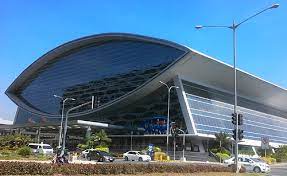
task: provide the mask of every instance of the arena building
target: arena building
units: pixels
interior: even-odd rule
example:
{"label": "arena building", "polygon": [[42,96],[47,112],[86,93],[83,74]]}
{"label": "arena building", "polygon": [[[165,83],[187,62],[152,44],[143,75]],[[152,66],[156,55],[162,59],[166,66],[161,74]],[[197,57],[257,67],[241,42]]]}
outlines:
{"label": "arena building", "polygon": [[[85,129],[97,130],[104,127],[113,139],[113,148],[126,147],[132,145],[139,148],[149,143],[154,143],[165,149],[166,137],[167,105],[168,89],[159,81],[179,87],[170,91],[170,120],[187,133],[185,150],[207,152],[208,142],[214,138],[214,134],[222,131],[231,134],[234,127],[231,121],[231,115],[233,111],[234,89],[233,67],[218,60],[187,47],[168,41],[139,35],[120,33],[106,33],[108,34],[93,35],[68,42],[50,51],[38,59],[22,72],[6,91],[7,96],[17,104],[18,108],[12,128],[20,128],[27,131],[33,128],[47,130],[46,134],[58,133],[63,104],[62,100],[53,96],[57,95],[66,98],[74,98],[75,100],[66,101],[64,106],[65,112],[72,107],[88,102],[93,99],[93,103],[76,110],[69,115],[69,133],[71,137],[84,136]],[[261,137],[269,138],[271,146],[276,147],[282,144],[287,144],[287,90],[241,70],[237,70],[239,113],[243,114],[244,122],[244,138],[240,143],[246,145],[260,146]],[[179,138],[177,148],[181,147]]]}

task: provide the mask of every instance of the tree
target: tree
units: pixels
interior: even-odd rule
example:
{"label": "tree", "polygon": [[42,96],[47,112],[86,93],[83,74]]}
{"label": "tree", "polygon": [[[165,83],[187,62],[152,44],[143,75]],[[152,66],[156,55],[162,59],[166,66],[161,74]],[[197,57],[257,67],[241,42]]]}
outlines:
{"label": "tree", "polygon": [[11,134],[13,135],[9,135],[1,136],[0,139],[0,145],[2,148],[15,149],[25,146],[27,146],[29,142],[32,142],[32,140],[30,136],[19,134]]}
{"label": "tree", "polygon": [[108,144],[113,140],[111,140],[103,129],[100,130],[100,131],[94,134],[91,134],[90,138],[88,139],[87,144],[89,148],[95,148],[101,146],[108,146]]}
{"label": "tree", "polygon": [[88,138],[87,136],[85,139],[85,140],[84,144],[78,144],[78,147],[82,149],[88,149],[102,147],[108,147],[109,143],[111,143],[112,140],[109,138],[108,137],[108,136],[105,131],[106,130],[101,129],[99,132],[95,133],[91,133]]}
{"label": "tree", "polygon": [[219,149],[221,153],[223,150],[224,149],[229,149],[231,145],[230,137],[227,133],[223,132],[219,132],[221,133],[215,133],[215,138],[216,136],[215,143],[215,147]]}
{"label": "tree", "polygon": [[273,155],[275,159],[279,162],[286,162],[287,160],[287,145],[281,145],[283,146],[279,146],[278,150],[277,148],[276,150],[274,155]]}

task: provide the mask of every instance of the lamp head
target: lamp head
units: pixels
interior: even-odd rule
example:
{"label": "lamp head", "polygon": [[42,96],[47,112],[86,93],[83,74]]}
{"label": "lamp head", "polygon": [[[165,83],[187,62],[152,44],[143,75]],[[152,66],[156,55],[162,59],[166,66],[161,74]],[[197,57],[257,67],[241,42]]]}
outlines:
{"label": "lamp head", "polygon": [[270,8],[270,9],[274,8],[278,8],[279,6],[279,4],[273,4]]}
{"label": "lamp head", "polygon": [[204,27],[202,25],[198,25],[194,27],[197,29],[200,29]]}
{"label": "lamp head", "polygon": [[75,101],[77,99],[73,98],[67,98],[70,100]]}
{"label": "lamp head", "polygon": [[57,98],[63,99],[64,98],[55,94],[53,95],[56,99]]}

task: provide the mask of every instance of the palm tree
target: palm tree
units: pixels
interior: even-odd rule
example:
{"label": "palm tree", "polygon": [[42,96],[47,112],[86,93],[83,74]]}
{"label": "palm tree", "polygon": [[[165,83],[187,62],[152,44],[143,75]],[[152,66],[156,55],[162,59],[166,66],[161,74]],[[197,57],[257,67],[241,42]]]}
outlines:
{"label": "palm tree", "polygon": [[100,130],[100,131],[96,133],[91,135],[89,141],[88,140],[88,145],[90,148],[94,148],[98,146],[106,146],[113,140],[111,140],[103,129]]}
{"label": "palm tree", "polygon": [[231,142],[229,136],[230,135],[224,132],[219,132],[221,133],[215,133],[215,138],[216,136],[215,143],[216,147],[220,149],[221,152],[223,148],[228,149],[230,148]]}

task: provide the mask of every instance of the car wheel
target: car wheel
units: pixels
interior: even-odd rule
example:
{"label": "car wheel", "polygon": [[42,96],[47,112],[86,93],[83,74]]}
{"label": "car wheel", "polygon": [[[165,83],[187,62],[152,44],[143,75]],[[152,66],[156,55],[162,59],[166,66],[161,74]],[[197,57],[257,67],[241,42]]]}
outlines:
{"label": "car wheel", "polygon": [[142,157],[139,157],[138,161],[143,161]]}
{"label": "car wheel", "polygon": [[126,155],[124,158],[125,161],[128,161],[128,157]]}
{"label": "car wheel", "polygon": [[98,162],[104,162],[104,158],[99,158]]}
{"label": "car wheel", "polygon": [[262,170],[258,167],[255,167],[254,170],[255,173],[260,173],[261,171]]}

